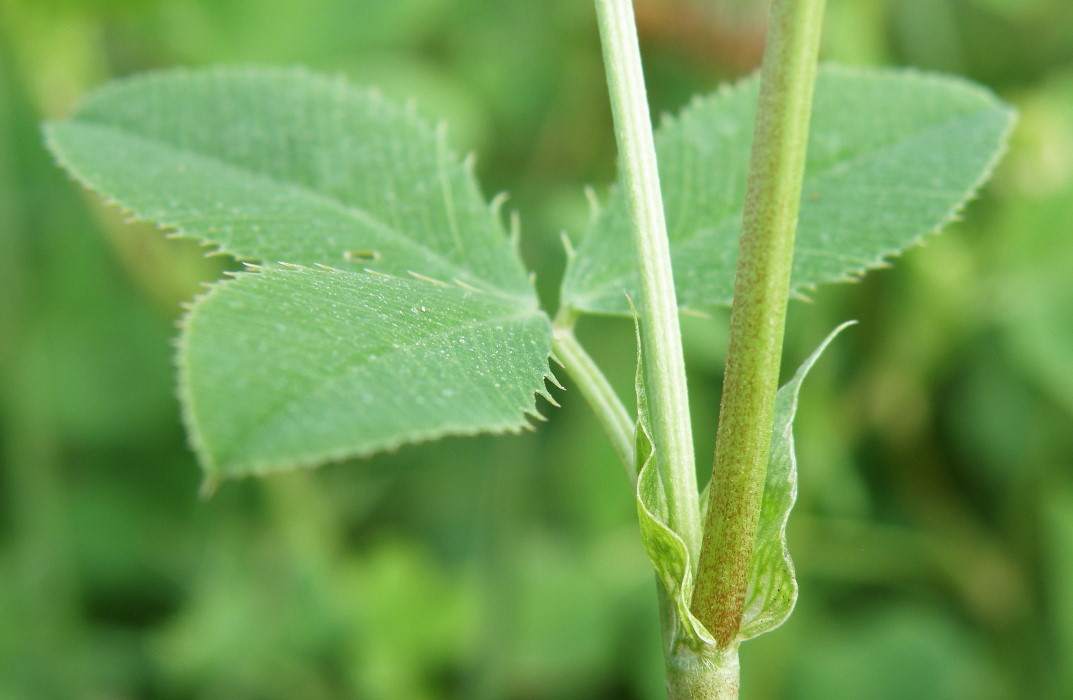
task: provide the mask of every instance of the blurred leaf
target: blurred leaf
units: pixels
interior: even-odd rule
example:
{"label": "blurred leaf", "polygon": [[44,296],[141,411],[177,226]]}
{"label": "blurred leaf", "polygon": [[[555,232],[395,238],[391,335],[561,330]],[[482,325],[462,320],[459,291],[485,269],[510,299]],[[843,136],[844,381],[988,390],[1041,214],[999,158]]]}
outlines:
{"label": "blurred leaf", "polygon": [[800,366],[791,380],[779,390],[776,399],[775,417],[755,548],[752,559],[749,585],[746,595],[744,613],[738,637],[744,641],[779,627],[790,615],[796,603],[798,590],[793,564],[786,544],[786,526],[797,495],[797,476],[792,427],[802,382],[825,349],[848,324],[843,324],[834,330]]}
{"label": "blurred leaf", "polygon": [[1023,372],[1034,378],[1037,386],[1073,413],[1073,325],[1073,278],[1070,274],[1073,258],[1068,222],[1073,220],[1073,81],[1073,71],[1066,70],[1038,88],[1023,107],[1024,119],[1005,171],[1009,187],[1016,188],[993,221],[999,235],[995,257],[1000,284],[995,306],[1007,344]]}
{"label": "blurred leaf", "polygon": [[367,633],[343,644],[349,650],[346,673],[352,678],[353,697],[384,698],[444,698],[444,669],[459,669],[472,654],[480,600],[467,577],[447,567],[412,541],[385,539],[360,560],[352,563],[337,581],[336,592],[339,600],[345,601],[355,628]]}
{"label": "blurred leaf", "polygon": [[[517,577],[511,614],[519,618],[511,636],[500,640],[500,645],[516,649],[514,663],[507,656],[505,672],[513,692],[503,691],[483,697],[521,697],[576,698],[600,696],[596,690],[626,658],[658,659],[658,627],[644,640],[654,644],[636,655],[636,635],[624,640],[621,630],[638,620],[657,622],[651,591],[652,581],[646,563],[623,555],[623,549],[636,544],[634,530],[624,528],[613,534],[601,533],[590,545],[544,534],[513,544],[527,553]],[[533,687],[541,687],[543,692],[533,693]],[[499,616],[491,624],[502,624]],[[490,661],[482,656],[481,665]]]}
{"label": "blurred leaf", "polygon": [[1024,694],[1012,692],[992,657],[983,650],[969,631],[953,614],[943,608],[907,601],[893,604],[872,604],[855,608],[850,619],[829,613],[833,619],[812,626],[812,631],[794,653],[794,665],[797,669],[791,691],[784,696],[799,700],[817,700],[833,698],[868,698],[872,700],[901,700],[905,698],[935,700],[1023,698]]}
{"label": "blurred leaf", "polygon": [[[187,592],[182,609],[155,628],[149,648],[158,667],[156,683],[169,695],[203,697],[258,697],[266,700],[299,696],[318,700],[339,696],[330,690],[340,677],[331,663],[348,642],[344,598],[332,589],[343,584],[337,572],[310,570],[301,555],[288,548],[285,536],[290,528],[268,519],[252,517],[238,518],[232,501],[230,512],[216,511],[224,518],[210,525],[209,537],[202,543],[197,556],[188,563]],[[356,596],[353,585],[347,594]]]}
{"label": "blurred leaf", "polygon": [[[853,280],[948,223],[989,174],[1012,123],[1012,112],[987,91],[959,79],[902,72],[825,67],[818,75],[792,282],[796,294],[822,282]],[[657,145],[679,303],[684,309],[730,304],[755,108],[756,78],[695,102],[659,128]],[[623,290],[637,298],[638,289],[624,188],[620,185],[572,258],[563,287],[564,302],[580,310],[597,313],[627,313]]]}
{"label": "blurred leaf", "polygon": [[180,3],[168,3],[150,19],[150,27],[183,63],[259,61],[286,64],[300,62],[304,65],[337,65],[339,59],[383,46],[397,51],[401,47],[418,43],[443,21],[453,4],[444,0],[394,0],[390,2],[363,2],[359,6],[334,0],[277,0],[267,3],[260,0],[196,0]]}
{"label": "blurred leaf", "polygon": [[1073,489],[1067,481],[1044,490],[1041,512],[1042,541],[1045,566],[1043,580],[1046,585],[1046,594],[1049,599],[1050,627],[1054,635],[1053,641],[1047,646],[1053,650],[1053,658],[1058,661],[1056,668],[1061,669],[1054,680],[1060,685],[1058,696],[1064,697],[1073,692],[1073,670],[1068,663],[1063,663],[1073,655],[1073,597],[1069,596],[1073,584],[1073,560],[1069,556],[1073,543]]}
{"label": "blurred leaf", "polygon": [[1015,289],[1017,306],[1007,310],[1007,341],[1028,374],[1038,379],[1038,386],[1062,404],[1069,413],[1073,415],[1073,367],[1070,363],[1073,351],[1073,285],[1067,268],[1056,274],[1048,274],[1043,270],[1038,270],[1035,276],[1026,275]]}

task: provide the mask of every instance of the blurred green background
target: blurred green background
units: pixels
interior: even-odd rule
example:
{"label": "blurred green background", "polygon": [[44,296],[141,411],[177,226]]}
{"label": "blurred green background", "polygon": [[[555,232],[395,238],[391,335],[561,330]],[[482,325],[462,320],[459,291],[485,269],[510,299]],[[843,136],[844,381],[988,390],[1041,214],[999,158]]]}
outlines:
{"label": "blurred green background", "polygon": [[[364,698],[661,698],[662,673],[652,572],[638,541],[633,500],[613,454],[580,397],[568,388],[546,426],[520,437],[450,439],[366,461],[224,485],[211,501],[198,499],[199,472],[179,425],[170,356],[180,307],[228,264],[111,212],[66,179],[41,146],[39,122],[66,114],[82,94],[111,77],[180,64],[301,64],[375,85],[449,125],[456,148],[475,152],[485,192],[509,191],[522,217],[526,258],[551,305],[563,265],[560,231],[579,237],[587,217],[586,183],[603,193],[614,172],[614,148],[591,1],[572,0],[0,0],[0,698]],[[824,52],[828,59],[956,72],[985,83],[1020,109],[1021,123],[997,176],[954,228],[857,285],[825,288],[791,307],[786,366],[795,366],[835,324],[850,317],[861,321],[835,344],[807,382],[797,430],[802,492],[789,531],[802,589],[797,612],[783,628],[743,647],[744,698],[1073,699],[1073,4],[1066,0],[831,0]],[[676,111],[689,97],[751,70],[759,60],[765,1],[636,0],[654,110]],[[685,322],[699,453],[706,472],[715,428],[726,318]],[[628,396],[633,361],[632,328],[620,320],[586,319],[579,330]]]}

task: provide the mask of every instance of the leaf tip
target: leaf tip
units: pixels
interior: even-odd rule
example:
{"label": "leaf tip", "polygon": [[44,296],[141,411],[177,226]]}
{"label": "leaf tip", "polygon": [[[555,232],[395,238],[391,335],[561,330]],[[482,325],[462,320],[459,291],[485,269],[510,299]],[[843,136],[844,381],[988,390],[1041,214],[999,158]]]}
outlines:
{"label": "leaf tip", "polygon": [[[523,410],[526,418],[542,423],[548,422],[548,418],[541,413],[535,406]],[[531,431],[536,429],[534,425],[528,422],[524,422],[522,425],[523,428]],[[538,395],[542,395],[547,392],[538,392]]]}
{"label": "leaf tip", "polygon": [[569,236],[568,232],[564,230],[560,232],[560,239],[568,260],[573,259],[576,255],[576,251]]}
{"label": "leaf tip", "polygon": [[216,473],[206,473],[199,488],[199,498],[203,501],[208,501],[215,495],[221,482],[221,478]]}
{"label": "leaf tip", "polygon": [[590,208],[590,224],[594,223],[599,217],[602,211],[602,207],[595,189],[590,185],[585,185],[584,192]]}
{"label": "leaf tip", "polygon": [[501,191],[493,196],[489,203],[489,207],[494,217],[499,218],[502,214],[503,207],[510,198],[509,192],[505,191]]}
{"label": "leaf tip", "polygon": [[521,241],[521,222],[520,213],[516,210],[511,212],[509,224],[509,238],[512,248],[516,251],[520,251]]}
{"label": "leaf tip", "polygon": [[537,391],[537,395],[541,397],[555,408],[562,408],[561,404],[553,397],[549,391],[545,390]]}

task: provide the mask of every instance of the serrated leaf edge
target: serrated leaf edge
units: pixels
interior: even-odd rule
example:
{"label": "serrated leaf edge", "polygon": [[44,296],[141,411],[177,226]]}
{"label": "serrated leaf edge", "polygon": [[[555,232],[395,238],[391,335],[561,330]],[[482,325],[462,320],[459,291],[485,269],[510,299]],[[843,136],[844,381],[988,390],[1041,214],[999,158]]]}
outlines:
{"label": "serrated leaf edge", "polygon": [[[414,105],[401,105],[387,98],[376,88],[353,85],[340,72],[330,77],[302,67],[241,67],[213,66],[199,69],[175,68],[152,70],[112,80],[96,88],[81,100],[67,120],[49,120],[42,125],[45,144],[55,160],[74,182],[95,193],[103,203],[118,210],[127,223],[146,223],[161,229],[167,237],[193,240],[203,247],[211,248],[205,256],[227,255],[240,262],[269,262],[261,258],[241,256],[222,243],[185,231],[182,225],[165,217],[157,218],[141,214],[122,200],[98,188],[67,157],[54,135],[54,128],[76,117],[87,103],[164,79],[234,78],[240,76],[252,76],[258,78],[296,78],[318,83],[326,87],[354,92],[372,99],[377,105],[391,107],[410,120],[410,125],[434,135],[439,156],[451,164],[461,166],[478,187],[474,153],[463,158],[447,146],[447,126],[442,122],[434,125],[419,115]],[[494,287],[481,290],[507,298],[523,300],[534,307],[538,306],[535,290],[531,285],[524,296]],[[520,255],[520,228],[516,217],[512,217],[506,238],[515,254]],[[485,204],[492,217],[502,227],[501,209],[506,195],[501,193]],[[314,191],[307,191],[317,199],[325,199],[345,212],[352,213],[353,207],[332,200]],[[286,182],[279,182],[260,173],[242,171],[254,178],[270,180],[283,186],[306,190]],[[470,271],[430,251],[435,258],[467,275]],[[242,170],[211,156],[196,154],[231,170]],[[130,138],[146,140],[158,147],[171,148],[167,144],[161,145],[138,136],[124,135]],[[408,243],[419,244],[399,232],[398,237]],[[454,278],[462,287],[469,283]],[[360,218],[367,218],[359,209]],[[93,124],[101,129],[107,125]]]}
{"label": "serrated leaf edge", "polygon": [[[547,421],[539,411],[534,398],[539,396],[553,405],[557,405],[546,386],[534,393],[533,405],[519,407],[520,420],[475,429],[453,428],[417,431],[404,438],[388,441],[369,449],[342,448],[317,452],[302,458],[277,461],[269,460],[244,461],[242,472],[237,474],[225,474],[205,442],[197,420],[193,392],[187,378],[190,366],[187,360],[187,335],[191,321],[201,307],[222,289],[246,276],[269,272],[278,274],[299,271],[322,275],[361,273],[318,269],[306,266],[287,264],[286,268],[257,267],[249,272],[229,272],[229,278],[210,283],[204,292],[185,305],[184,313],[177,323],[180,332],[174,342],[175,349],[174,362],[180,374],[177,389],[182,421],[186,429],[188,443],[197,456],[205,475],[202,492],[210,495],[221,481],[266,475],[299,469],[309,469],[352,459],[365,459],[377,454],[394,452],[406,445],[433,441],[445,437],[470,437],[487,434],[495,435],[518,434],[536,429],[530,421]],[[545,359],[544,381],[560,385]],[[392,277],[375,271],[367,271],[371,278]],[[536,310],[547,319],[550,339],[550,320],[543,311]]]}
{"label": "serrated leaf edge", "polygon": [[[1000,135],[998,147],[982,168],[979,176],[962,194],[959,201],[940,220],[936,226],[916,236],[905,245],[883,253],[858,267],[819,282],[794,285],[789,292],[792,297],[802,300],[808,300],[807,293],[814,292],[822,285],[859,282],[869,271],[886,268],[909,250],[925,245],[928,238],[936,235],[956,220],[967,205],[978,198],[980,189],[989,180],[998,164],[1009,148],[1009,138],[1016,124],[1017,110],[1003,102],[987,87],[956,76],[913,68],[897,68],[850,66],[824,61],[820,66],[821,73],[861,77],[893,76],[909,78],[938,85],[954,85],[974,93],[985,103],[1006,113],[1006,126]],[[757,78],[755,73],[735,81],[720,85],[713,92],[694,96],[677,114],[663,113],[659,125],[659,131],[674,127],[708,105],[750,88]],[[617,295],[618,291],[607,287],[601,292],[567,298],[564,293],[564,301],[575,311],[594,315],[629,316],[629,310],[589,308],[581,304],[586,300],[603,299]],[[704,313],[709,309],[729,306],[731,300],[727,298],[710,305],[698,306],[680,305],[679,311]],[[617,182],[611,186],[607,197],[609,202],[620,187]],[[595,219],[589,225],[590,232],[599,224]],[[596,210],[600,213],[607,209],[606,204]],[[656,138],[658,143],[661,134],[657,131]]]}
{"label": "serrated leaf edge", "polygon": [[[781,441],[785,443],[790,462],[788,477],[791,484],[789,498],[784,508],[779,509],[775,532],[782,556],[782,568],[791,587],[788,604],[784,610],[765,616],[769,599],[767,593],[759,590],[756,578],[757,570],[753,567],[750,572],[750,580],[745,599],[745,608],[737,637],[738,642],[748,640],[775,629],[783,624],[795,607],[798,591],[794,565],[788,548],[786,532],[790,514],[796,501],[797,493],[797,460],[794,446],[793,429],[801,388],[805,378],[832,342],[847,328],[858,322],[848,321],[837,326],[801,364],[793,376],[779,391],[776,402],[787,401],[786,411],[781,417],[786,423],[773,426],[771,457],[776,456],[775,446]],[[780,573],[773,569],[769,578],[775,579]]]}

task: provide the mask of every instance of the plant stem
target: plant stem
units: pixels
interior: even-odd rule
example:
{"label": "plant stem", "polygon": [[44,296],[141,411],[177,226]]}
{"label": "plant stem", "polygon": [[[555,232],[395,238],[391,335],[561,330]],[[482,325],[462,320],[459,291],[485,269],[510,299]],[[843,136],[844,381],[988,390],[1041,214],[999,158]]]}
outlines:
{"label": "plant stem", "polygon": [[812,97],[825,0],[773,0],[763,64],[731,317],[729,345],[711,491],[697,580],[692,600],[692,610],[724,649],[735,644],[742,616],[768,460],[793,255],[793,246],[802,184]]}
{"label": "plant stem", "polygon": [[720,652],[709,645],[702,649],[685,648],[680,644],[681,638],[676,634],[680,627],[677,617],[678,613],[668,596],[665,587],[657,581],[659,596],[659,608],[666,666],[666,684],[668,700],[737,700],[739,695],[740,672],[737,647]]}
{"label": "plant stem", "polygon": [[713,663],[706,659],[695,664],[682,667],[670,666],[667,672],[668,700],[737,700],[739,696],[740,678],[740,667],[736,648],[727,651]]}
{"label": "plant stem", "polygon": [[563,364],[590,405],[619,457],[632,484],[636,484],[637,476],[634,437],[635,426],[626,408],[597,365],[580,344],[574,335],[572,326],[561,324],[558,319],[553,326],[553,353]]}
{"label": "plant stem", "polygon": [[634,244],[641,277],[641,334],[646,368],[645,379],[659,474],[668,500],[668,526],[684,540],[692,563],[697,561],[700,545],[699,502],[685,372],[675,291],[651,124],[631,0],[595,0],[621,165],[624,175],[634,234]]}

